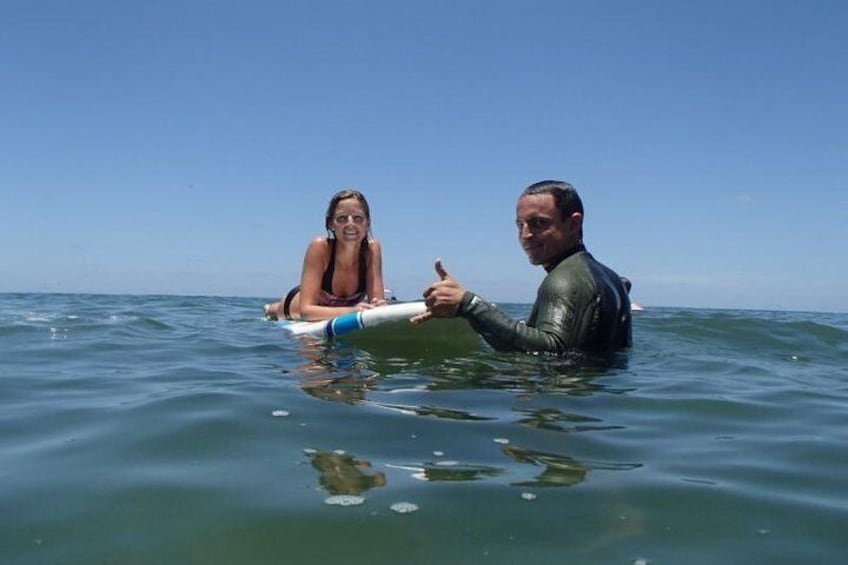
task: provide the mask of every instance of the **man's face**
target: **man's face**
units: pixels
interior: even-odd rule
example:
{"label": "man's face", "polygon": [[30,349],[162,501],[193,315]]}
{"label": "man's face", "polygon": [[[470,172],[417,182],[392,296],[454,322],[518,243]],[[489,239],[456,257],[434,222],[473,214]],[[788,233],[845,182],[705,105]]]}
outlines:
{"label": "man's face", "polygon": [[518,200],[516,212],[516,224],[518,231],[519,242],[527,254],[531,264],[547,266],[564,252],[578,243],[579,239],[579,231],[582,224],[582,216],[578,213],[574,214],[564,222],[559,211],[556,207],[553,195],[549,194],[524,195]]}

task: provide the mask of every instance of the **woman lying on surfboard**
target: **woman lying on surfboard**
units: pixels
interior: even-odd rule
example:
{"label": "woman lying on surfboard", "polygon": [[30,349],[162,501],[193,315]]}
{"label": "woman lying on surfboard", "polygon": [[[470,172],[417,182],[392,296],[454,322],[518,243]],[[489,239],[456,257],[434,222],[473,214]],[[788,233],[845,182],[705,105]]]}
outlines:
{"label": "woman lying on surfboard", "polygon": [[328,319],[345,313],[364,310],[385,304],[381,265],[381,248],[379,242],[370,236],[370,211],[366,199],[360,192],[353,190],[344,190],[335,194],[330,201],[325,216],[327,235],[314,238],[308,246],[304,259],[300,284],[292,289],[281,301],[265,305],[265,316],[270,319],[300,319],[312,321]]}

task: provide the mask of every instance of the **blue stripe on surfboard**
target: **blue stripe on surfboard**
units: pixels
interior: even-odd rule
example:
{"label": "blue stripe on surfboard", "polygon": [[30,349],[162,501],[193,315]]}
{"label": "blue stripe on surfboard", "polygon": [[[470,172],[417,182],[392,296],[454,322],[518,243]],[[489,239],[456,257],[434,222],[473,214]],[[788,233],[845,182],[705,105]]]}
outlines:
{"label": "blue stripe on surfboard", "polygon": [[345,314],[332,319],[326,326],[325,333],[328,337],[334,337],[338,335],[342,335],[359,329],[363,327],[360,311],[351,313]]}

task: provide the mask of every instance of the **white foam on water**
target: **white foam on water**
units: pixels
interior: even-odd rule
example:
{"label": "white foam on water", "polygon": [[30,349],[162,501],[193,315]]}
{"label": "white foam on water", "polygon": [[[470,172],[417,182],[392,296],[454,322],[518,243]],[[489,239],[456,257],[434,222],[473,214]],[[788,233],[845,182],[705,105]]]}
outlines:
{"label": "white foam on water", "polygon": [[68,335],[68,330],[63,328],[51,327],[50,330],[50,340],[56,340],[67,339]]}
{"label": "white foam on water", "polygon": [[329,505],[348,506],[352,506],[359,505],[363,504],[365,500],[364,497],[352,495],[335,495],[329,497],[325,499],[325,503]]}
{"label": "white foam on water", "polygon": [[530,501],[535,500],[538,496],[533,493],[528,492],[524,492],[521,494],[521,498],[525,500]]}
{"label": "white foam on water", "polygon": [[290,415],[289,411],[283,410],[276,410],[272,411],[272,416],[277,417],[286,417]]}
{"label": "white foam on water", "polygon": [[408,502],[398,502],[391,505],[390,508],[394,512],[403,514],[407,513],[411,513],[416,511],[420,508],[416,504]]}
{"label": "white foam on water", "polygon": [[510,444],[509,439],[505,438],[494,438],[493,442],[500,444]]}
{"label": "white foam on water", "polygon": [[53,318],[47,316],[41,315],[32,315],[25,317],[25,322],[49,322],[53,320]]}

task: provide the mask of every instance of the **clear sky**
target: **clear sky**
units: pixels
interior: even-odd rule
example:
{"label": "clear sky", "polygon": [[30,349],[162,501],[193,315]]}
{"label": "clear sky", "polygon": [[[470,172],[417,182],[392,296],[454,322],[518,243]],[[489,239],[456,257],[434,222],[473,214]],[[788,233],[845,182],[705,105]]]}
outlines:
{"label": "clear sky", "polygon": [[848,311],[848,221],[848,1],[507,1],[499,0],[357,1],[56,1],[4,0],[0,41],[0,292],[84,292],[236,295],[270,299],[297,283],[306,243],[321,232],[328,197],[341,188],[359,188],[371,202],[374,234],[384,245],[384,279],[401,299],[414,299],[435,276],[431,263],[438,256],[465,286],[496,302],[532,302],[544,271],[527,263],[514,230],[515,200],[524,186],[547,177],[571,181],[585,200],[585,243],[598,259],[634,281],[633,298],[643,305]]}

